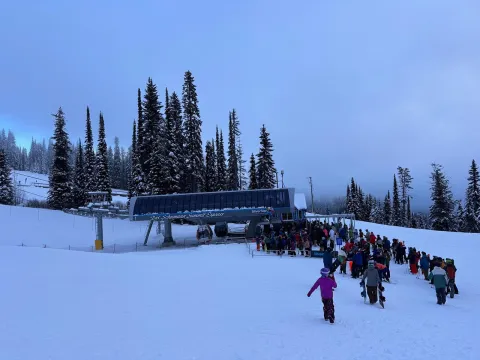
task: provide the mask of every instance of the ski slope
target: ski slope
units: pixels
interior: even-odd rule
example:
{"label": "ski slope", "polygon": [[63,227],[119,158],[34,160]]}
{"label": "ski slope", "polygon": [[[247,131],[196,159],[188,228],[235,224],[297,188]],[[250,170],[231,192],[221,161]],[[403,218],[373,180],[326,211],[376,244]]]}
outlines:
{"label": "ski slope", "polygon": [[[48,175],[25,171],[20,171],[14,170],[11,175],[12,180],[20,194],[24,200],[46,200],[48,195],[48,188],[49,182]],[[127,190],[112,189],[113,196],[112,197],[113,202],[127,203]]]}
{"label": "ski slope", "polygon": [[[480,314],[477,304],[480,290],[476,264],[469,250],[477,247],[479,235],[431,232],[358,223],[357,227],[404,240],[408,246],[415,246],[434,255],[454,257],[458,269],[457,280],[460,294],[453,299],[448,298],[445,306],[436,305],[435,292],[427,282],[406,273],[406,266],[392,265],[392,279],[397,284],[385,284],[386,308],[364,304],[358,280],[336,274],[338,288],[334,293],[336,323],[331,325],[323,320],[322,305],[317,291],[308,299],[306,294],[319,275],[323,260],[270,256],[251,256],[245,245],[213,245],[190,249],[142,253],[102,254],[4,245],[0,249],[0,272],[2,276],[2,295],[0,299],[0,359],[71,360],[191,359],[202,360],[247,360],[374,359],[388,360],[407,359],[424,359],[431,356],[466,360],[479,358],[480,348],[475,335]],[[21,226],[5,216],[10,207],[0,207],[1,241],[27,234],[33,244],[43,244],[33,225],[37,209],[13,208],[12,212],[23,218],[28,226]],[[91,224],[77,221],[74,230],[61,234],[53,231],[59,224],[59,216],[69,215],[45,210],[41,217],[52,230],[50,241],[68,241],[89,232]],[[110,234],[112,241],[126,236],[128,226],[137,227],[138,223],[125,222],[125,229]]]}

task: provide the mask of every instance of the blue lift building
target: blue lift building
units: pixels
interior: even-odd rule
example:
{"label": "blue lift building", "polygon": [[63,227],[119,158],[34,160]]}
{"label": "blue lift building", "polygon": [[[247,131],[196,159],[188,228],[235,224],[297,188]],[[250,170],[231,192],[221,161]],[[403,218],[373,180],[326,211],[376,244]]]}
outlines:
{"label": "blue lift building", "polygon": [[254,237],[257,225],[266,221],[271,223],[296,220],[304,216],[306,209],[296,209],[295,204],[295,188],[281,188],[277,189],[269,189],[180,194],[141,196],[132,198],[130,202],[129,217],[131,221],[149,221],[145,242],[146,243],[152,227],[155,222],[164,222],[164,245],[174,244],[171,224],[173,220],[187,220],[199,225],[212,225],[219,226],[231,222],[250,221],[246,233],[247,238]]}

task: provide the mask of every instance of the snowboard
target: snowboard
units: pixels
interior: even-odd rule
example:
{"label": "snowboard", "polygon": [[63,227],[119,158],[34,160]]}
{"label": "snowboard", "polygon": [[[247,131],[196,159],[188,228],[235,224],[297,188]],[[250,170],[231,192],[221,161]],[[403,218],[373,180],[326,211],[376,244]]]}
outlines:
{"label": "snowboard", "polygon": [[362,290],[361,295],[364,299],[364,303],[368,302],[367,301],[367,295],[365,282],[361,281],[363,282],[360,282],[360,286],[362,287],[363,291]]}
{"label": "snowboard", "polygon": [[379,303],[382,308],[384,308],[384,305],[385,299],[383,295],[383,293],[378,287],[378,295]]}

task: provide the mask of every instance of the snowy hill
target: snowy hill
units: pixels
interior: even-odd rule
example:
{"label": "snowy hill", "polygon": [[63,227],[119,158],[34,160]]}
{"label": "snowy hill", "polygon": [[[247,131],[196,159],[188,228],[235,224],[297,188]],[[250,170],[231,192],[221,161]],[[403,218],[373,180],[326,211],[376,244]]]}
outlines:
{"label": "snowy hill", "polygon": [[[433,255],[454,257],[458,270],[457,282],[460,294],[453,299],[448,298],[445,306],[436,305],[435,292],[427,282],[407,273],[405,266],[392,265],[392,284],[385,284],[386,309],[364,304],[357,280],[337,274],[338,288],[334,293],[336,320],[334,326],[324,322],[319,292],[307,298],[306,294],[316,279],[323,264],[321,259],[268,256],[252,256],[246,245],[212,245],[191,249],[114,255],[4,245],[0,249],[0,272],[2,276],[0,359],[71,360],[189,359],[206,360],[256,360],[379,359],[384,360],[421,359],[441,353],[443,358],[478,359],[480,348],[475,336],[480,310],[476,304],[480,295],[480,284],[476,264],[469,250],[477,247],[479,235],[444,233],[398,228],[358,222],[357,227],[400,239]],[[92,245],[94,230],[91,219],[45,210],[0,206],[1,232],[0,242],[5,245],[16,244],[24,237],[33,245],[74,243],[78,245]],[[145,225],[121,220],[105,220],[105,242],[127,243],[143,240]],[[176,226],[175,233],[194,231],[195,227]]]}
{"label": "snowy hill", "polygon": [[[24,200],[46,200],[48,195],[49,183],[48,175],[35,173],[26,171],[18,171],[14,170],[11,175],[13,181]],[[117,202],[126,203],[127,199],[126,197],[128,192],[126,190],[116,189],[112,189],[112,201]]]}

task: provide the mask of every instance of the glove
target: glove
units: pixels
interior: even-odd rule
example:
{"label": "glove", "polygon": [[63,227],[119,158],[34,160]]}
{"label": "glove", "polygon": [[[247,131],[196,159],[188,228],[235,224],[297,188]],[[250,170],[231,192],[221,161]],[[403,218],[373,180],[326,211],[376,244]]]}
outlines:
{"label": "glove", "polygon": [[366,284],[363,282],[364,281],[360,282],[360,286],[362,287]]}
{"label": "glove", "polygon": [[312,294],[307,294],[307,297],[310,297],[311,295]]}
{"label": "glove", "polygon": [[382,290],[382,293],[385,289],[380,283],[379,288],[381,292]]}

